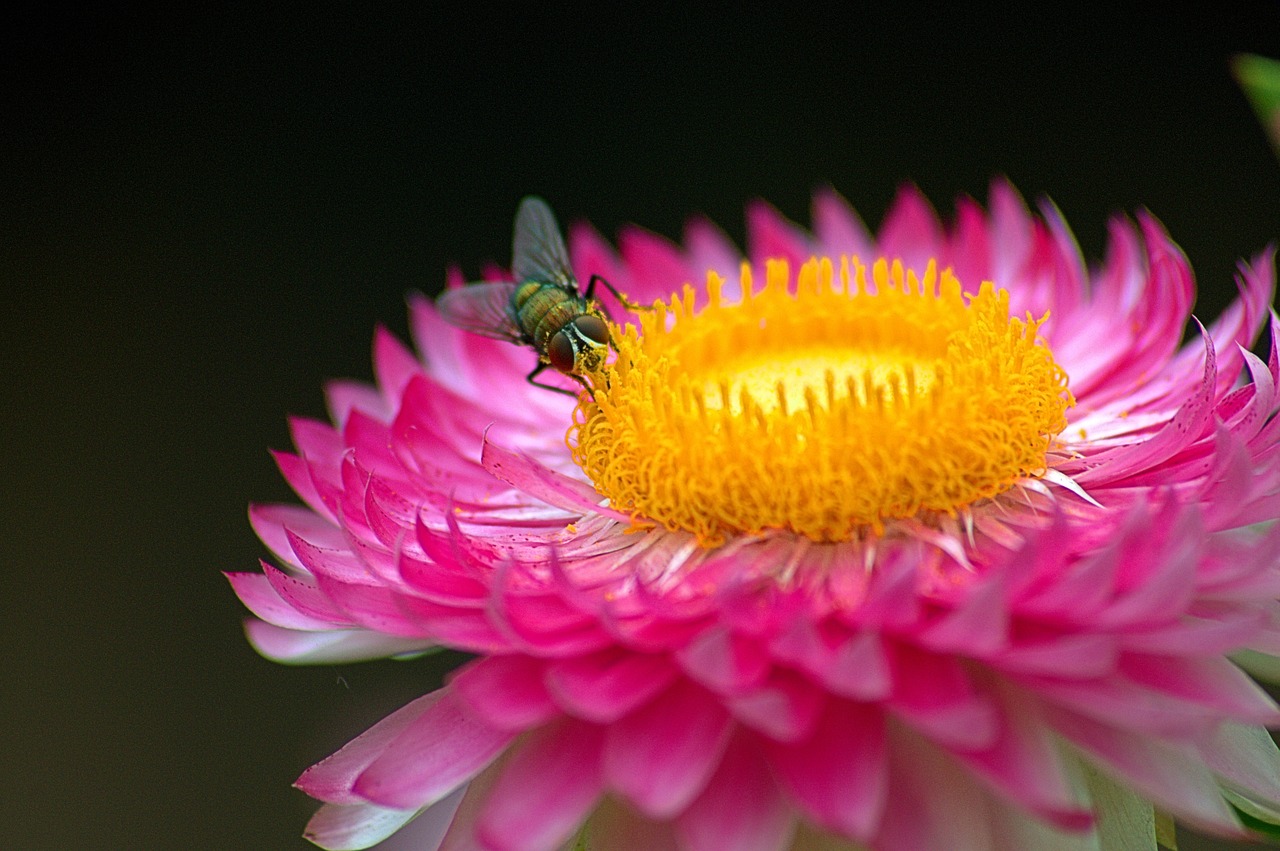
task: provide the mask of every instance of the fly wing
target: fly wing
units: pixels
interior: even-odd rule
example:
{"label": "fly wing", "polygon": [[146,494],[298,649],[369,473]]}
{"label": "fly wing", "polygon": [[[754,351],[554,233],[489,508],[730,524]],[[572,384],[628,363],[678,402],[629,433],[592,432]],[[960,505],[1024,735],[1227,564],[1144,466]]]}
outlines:
{"label": "fly wing", "polygon": [[511,304],[512,295],[518,285],[514,282],[480,282],[445,291],[438,296],[435,303],[440,314],[445,321],[464,330],[485,336],[519,343],[524,341],[524,337],[518,326],[512,313]]}
{"label": "fly wing", "polygon": [[518,209],[514,227],[512,273],[518,282],[533,281],[556,284],[577,294],[578,286],[571,270],[568,254],[556,220],[549,206],[540,198],[530,196],[523,199]]}

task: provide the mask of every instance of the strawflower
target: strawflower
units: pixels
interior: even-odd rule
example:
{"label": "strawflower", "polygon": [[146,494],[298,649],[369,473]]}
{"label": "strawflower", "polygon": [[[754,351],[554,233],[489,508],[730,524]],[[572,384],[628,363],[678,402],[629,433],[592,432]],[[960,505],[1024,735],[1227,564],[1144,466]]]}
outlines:
{"label": "strawflower", "polygon": [[422,849],[555,849],[1070,849],[1155,847],[1158,812],[1225,836],[1245,836],[1241,818],[1280,822],[1280,755],[1263,727],[1280,724],[1278,707],[1239,666],[1280,655],[1280,366],[1272,317],[1269,362],[1248,351],[1270,317],[1275,261],[1270,250],[1239,266],[1239,298],[1208,327],[1189,322],[1195,289],[1187,261],[1151,215],[1112,221],[1105,263],[1087,268],[1055,208],[1032,215],[1009,185],[995,183],[987,211],[965,199],[944,227],[916,190],[903,191],[874,238],[834,193],[816,195],[810,235],[761,204],[748,210],[749,262],[708,222],[692,222],[682,248],[638,229],[623,232],[617,252],[588,228],[573,231],[568,247],[579,281],[598,273],[646,310],[628,314],[611,301],[615,352],[583,377],[592,390],[575,398],[526,383],[534,351],[452,328],[425,298],[410,302],[418,356],[381,330],[374,341],[375,387],[342,381],[327,388],[333,423],[294,420],[295,453],[278,453],[279,468],[307,506],[255,506],[251,521],[277,562],[229,578],[252,614],[247,634],[262,655],[288,663],[321,663],[409,655],[444,646],[475,655],[439,689],[412,702],[300,776],[297,786],[323,803],[306,834],[324,848],[368,848],[402,828]]}

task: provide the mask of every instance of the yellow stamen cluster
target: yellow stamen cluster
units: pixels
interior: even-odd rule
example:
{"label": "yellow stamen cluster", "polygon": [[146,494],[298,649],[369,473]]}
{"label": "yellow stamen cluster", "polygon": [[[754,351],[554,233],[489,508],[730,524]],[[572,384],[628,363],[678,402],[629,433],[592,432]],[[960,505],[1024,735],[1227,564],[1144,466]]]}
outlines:
{"label": "yellow stamen cluster", "polygon": [[751,269],[742,267],[742,299],[729,305],[721,299],[722,279],[708,274],[709,305],[695,314],[692,287],[615,334],[616,360],[587,376],[595,395],[580,402],[568,440],[576,461],[612,507],[645,521],[694,533],[704,545],[717,545],[731,536],[785,530],[825,543],[883,531],[892,520],[957,512],[1044,471],[1051,442],[1066,425],[1065,409],[1073,403],[1064,373],[1037,332],[1043,318],[1010,318],[1008,293],[987,282],[969,296],[948,269],[939,274],[932,262],[920,277],[897,262],[875,261],[870,273],[857,259],[841,258],[838,269],[826,258],[805,263],[792,290],[787,263],[770,261],[761,291],[752,293]]}

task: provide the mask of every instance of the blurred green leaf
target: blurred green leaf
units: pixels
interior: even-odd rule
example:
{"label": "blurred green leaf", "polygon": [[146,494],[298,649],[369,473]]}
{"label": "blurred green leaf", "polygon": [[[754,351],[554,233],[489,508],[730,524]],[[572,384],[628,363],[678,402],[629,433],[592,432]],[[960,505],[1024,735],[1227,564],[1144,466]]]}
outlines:
{"label": "blurred green leaf", "polygon": [[1278,154],[1280,154],[1280,61],[1250,54],[1240,54],[1233,61],[1233,70],[1238,81],[1245,92]]}
{"label": "blurred green leaf", "polygon": [[1228,802],[1243,825],[1253,832],[1272,839],[1280,839],[1280,826],[1256,817]]}

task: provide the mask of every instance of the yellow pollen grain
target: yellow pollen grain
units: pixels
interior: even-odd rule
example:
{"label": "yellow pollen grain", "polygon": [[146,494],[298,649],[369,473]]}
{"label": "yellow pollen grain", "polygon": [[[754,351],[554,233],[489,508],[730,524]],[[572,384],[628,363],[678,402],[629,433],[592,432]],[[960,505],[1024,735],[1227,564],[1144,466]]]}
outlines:
{"label": "yellow pollen grain", "polygon": [[984,281],[976,294],[965,294],[955,276],[930,263],[921,276],[896,261],[877,260],[869,270],[854,257],[804,263],[793,289],[786,262],[769,261],[764,286],[755,291],[750,266],[742,267],[742,298],[731,304],[722,299],[723,280],[708,274],[708,305],[696,314],[691,286],[614,335],[617,358],[588,376],[595,398],[583,397],[568,437],[572,455],[610,505],[642,522],[693,532],[704,545],[717,545],[731,536],[785,530],[823,543],[881,531],[895,519],[955,512],[1045,471],[1047,454],[1072,402],[1065,375],[1038,334],[1041,319],[1009,317],[1009,294]]}

